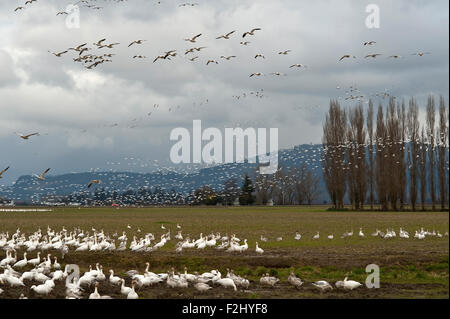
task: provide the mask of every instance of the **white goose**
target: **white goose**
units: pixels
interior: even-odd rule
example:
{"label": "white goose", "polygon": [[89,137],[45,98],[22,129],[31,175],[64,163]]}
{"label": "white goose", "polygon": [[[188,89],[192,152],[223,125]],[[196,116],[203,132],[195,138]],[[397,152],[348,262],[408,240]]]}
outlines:
{"label": "white goose", "polygon": [[213,288],[211,287],[207,284],[203,283],[198,283],[194,285],[195,289],[201,292],[205,292]]}
{"label": "white goose", "polygon": [[222,278],[220,279],[215,281],[215,283],[220,285],[226,288],[233,288],[235,292],[236,290],[237,292],[237,288],[233,280],[229,278]]}
{"label": "white goose", "polygon": [[12,266],[15,268],[21,268],[25,267],[28,263],[26,256],[27,256],[27,255],[26,251],[23,256],[24,256],[23,259],[17,262]]}
{"label": "white goose", "polygon": [[258,246],[258,242],[256,242],[256,246],[255,250],[257,254],[262,255],[264,252],[264,250]]}
{"label": "white goose", "polygon": [[322,280],[318,281],[315,282],[311,284],[318,288],[322,291],[331,290],[333,289],[331,285],[326,281]]}
{"label": "white goose", "polygon": [[131,292],[132,288],[128,287],[125,286],[125,280],[123,279],[120,281],[122,282],[121,289],[121,294],[127,296]]}
{"label": "white goose", "polygon": [[291,271],[289,276],[288,278],[288,282],[296,288],[299,289],[302,285],[303,283],[300,278],[296,277],[294,273],[294,272]]}
{"label": "white goose", "polygon": [[260,279],[260,283],[267,286],[274,287],[275,285],[279,280],[278,278],[270,276],[269,275],[267,272],[266,274],[261,277]]}
{"label": "white goose", "polygon": [[36,285],[31,286],[31,288],[30,289],[36,293],[42,295],[47,295],[54,289],[48,285],[44,284],[40,284],[42,285],[34,286]]}
{"label": "white goose", "polygon": [[110,272],[109,282],[113,285],[120,285],[122,281],[122,279],[120,277],[116,276],[114,276],[114,271],[112,269],[108,272]]}
{"label": "white goose", "polygon": [[364,236],[365,238],[364,232],[363,234],[362,228],[360,228],[359,233],[359,237],[363,238]]}
{"label": "white goose", "polygon": [[12,254],[12,252],[8,250],[6,252],[6,257],[0,261],[0,267],[3,267],[7,265],[7,264],[11,264],[13,259]]}
{"label": "white goose", "polygon": [[138,299],[139,297],[137,293],[135,291],[135,283],[133,280],[132,285],[132,287],[130,292],[128,293],[127,298],[128,299]]}
{"label": "white goose", "polygon": [[90,294],[89,299],[101,299],[101,297],[99,293],[98,292],[98,285],[100,284],[96,283],[94,292]]}
{"label": "white goose", "polygon": [[3,277],[3,280],[7,282],[12,287],[21,287],[25,286],[22,280],[16,277],[9,274],[9,270],[6,274],[6,270],[5,273]]}
{"label": "white goose", "polygon": [[58,263],[57,258],[58,257],[54,257],[54,262],[53,267],[55,270],[59,270],[61,269],[61,265]]}
{"label": "white goose", "polygon": [[37,255],[37,257],[33,259],[28,260],[28,264],[35,266],[39,264],[41,260],[40,257],[40,252],[38,252]]}
{"label": "white goose", "polygon": [[347,277],[345,277],[343,284],[343,288],[347,290],[352,290],[361,286],[362,286],[362,284],[358,282],[351,280],[347,280]]}

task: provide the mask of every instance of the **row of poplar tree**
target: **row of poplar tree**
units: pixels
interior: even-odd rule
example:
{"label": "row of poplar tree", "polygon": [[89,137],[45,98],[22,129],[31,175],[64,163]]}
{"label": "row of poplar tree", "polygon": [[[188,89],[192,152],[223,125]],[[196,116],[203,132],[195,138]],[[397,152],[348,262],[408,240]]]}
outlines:
{"label": "row of poplar tree", "polygon": [[353,108],[343,109],[337,100],[332,100],[323,127],[323,171],[325,183],[335,209],[343,209],[346,197],[356,210],[364,209],[364,205],[370,205],[371,210],[377,207],[383,210],[425,209],[429,203],[432,210],[440,209],[445,211],[448,200],[448,114],[444,98],[440,96],[438,108],[434,96],[428,96],[426,108],[425,122],[422,126],[419,119],[419,105],[413,97],[407,105],[405,101],[397,102],[394,96],[390,98],[387,107],[380,103],[375,116],[373,101],[369,100],[366,112],[361,102]]}

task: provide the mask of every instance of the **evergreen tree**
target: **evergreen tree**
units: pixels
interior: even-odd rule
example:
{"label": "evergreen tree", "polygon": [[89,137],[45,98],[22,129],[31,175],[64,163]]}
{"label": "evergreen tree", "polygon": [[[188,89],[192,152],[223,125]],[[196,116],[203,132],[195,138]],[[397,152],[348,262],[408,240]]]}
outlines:
{"label": "evergreen tree", "polygon": [[242,188],[241,194],[239,198],[240,205],[251,205],[254,203],[255,199],[253,193],[255,189],[251,180],[247,173],[245,175],[244,182]]}

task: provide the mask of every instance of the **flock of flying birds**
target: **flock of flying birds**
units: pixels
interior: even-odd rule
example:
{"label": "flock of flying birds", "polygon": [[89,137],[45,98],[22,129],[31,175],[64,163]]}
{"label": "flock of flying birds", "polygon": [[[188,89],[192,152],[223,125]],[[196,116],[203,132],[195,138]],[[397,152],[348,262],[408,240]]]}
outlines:
{"label": "flock of flying birds", "polygon": [[[111,58],[116,54],[112,53],[89,54],[88,51],[92,51],[94,49],[87,46],[89,43],[83,43],[59,52],[48,51],[57,57],[61,57],[70,51],[74,51],[78,54],[72,61],[83,63],[86,69],[92,69],[106,62],[112,62]],[[195,46],[190,48],[186,48],[184,54],[189,61],[194,62],[199,58],[198,54],[192,57],[192,55],[206,49],[206,46]],[[160,60],[167,60],[169,61],[179,55],[176,49],[171,49],[153,58],[153,63],[154,63]],[[112,49],[121,44],[117,42],[106,43],[107,39],[103,38],[92,44],[99,49]],[[191,43],[196,43],[203,34],[199,33],[189,38],[185,38],[184,41]],[[138,39],[130,42],[127,46],[129,48],[135,46],[144,44],[147,40],[143,39]],[[237,31],[234,30],[227,33],[216,37],[216,40],[224,39],[229,41],[230,37]],[[256,31],[261,31],[261,28],[253,28],[253,29],[242,34],[242,38],[250,36],[254,36]],[[221,55],[220,58],[225,61],[229,61],[238,57],[235,55]],[[211,64],[219,64],[218,59],[207,59],[205,65],[207,66]],[[136,54],[131,57],[134,59],[147,59],[147,56],[142,54]],[[297,63],[292,65],[288,68],[306,68],[306,65]],[[265,54],[259,53],[254,56],[254,59],[266,59]],[[254,72],[248,77],[263,76],[264,74],[260,72]],[[287,55],[291,50],[278,51],[278,55]],[[272,72],[271,75],[279,76],[288,74],[278,72]],[[248,45],[250,41],[241,41],[240,45]]]}
{"label": "flock of flying birds", "polygon": [[[91,70],[105,63],[111,62],[116,53],[110,51],[123,44],[118,42],[108,41],[106,37],[90,44],[86,43],[78,44],[59,52],[51,52],[55,57],[60,58],[72,51],[75,55],[72,61],[81,63],[85,68]],[[198,45],[190,48],[186,48],[184,52],[176,49],[167,50],[152,59],[153,63],[170,61],[178,56],[185,56],[188,60],[193,62],[199,60],[199,52],[203,52],[208,50],[207,46]],[[238,34],[237,30],[232,30],[222,34],[214,35],[215,41],[233,41],[234,38],[240,38],[240,45],[247,46],[250,44],[249,38],[263,35],[263,31],[261,27],[256,27]],[[345,93],[346,97],[339,97],[339,99],[352,100],[360,101],[367,97],[372,97],[387,98],[392,96],[388,89],[383,92],[368,94],[363,93],[355,86],[351,86]],[[221,55],[219,59],[205,59],[205,65],[209,66],[217,64],[221,61],[228,62],[239,58],[235,55]],[[263,89],[258,90],[231,96],[237,100],[246,98],[248,96],[253,96],[261,99],[266,96]],[[128,48],[132,49],[139,48],[143,48],[147,40],[143,39],[128,40],[124,45]],[[184,36],[183,41],[192,44],[196,44],[202,41],[204,33],[197,33],[191,36]],[[96,1],[81,0],[75,3],[90,9],[102,9],[102,7],[96,5]],[[18,7],[13,11],[20,11],[38,1],[39,0],[29,0],[24,2],[24,5]],[[344,54],[337,60],[343,64],[347,58],[358,59],[354,54]],[[143,53],[140,53],[129,56],[133,59],[139,60],[147,59],[147,55]],[[369,53],[364,56],[365,59],[376,59],[384,54],[378,53]],[[297,68],[302,69],[308,68],[305,64],[295,63],[285,68],[293,69]],[[274,51],[280,56],[285,56],[291,54],[292,50],[286,49]],[[48,168],[40,174],[33,175],[42,182],[49,170]],[[252,56],[255,60],[266,60],[266,55],[262,53],[258,53]],[[127,127],[134,128],[138,126],[138,122],[142,119],[134,118]],[[366,41],[362,45],[368,48],[376,46],[377,41]],[[198,6],[198,3],[181,3],[178,7],[191,7]],[[248,76],[252,78],[266,75],[261,72],[253,72]],[[101,181],[97,179],[91,181],[87,181],[88,188],[95,184],[99,184]],[[158,110],[160,104],[155,104],[153,110],[149,111],[147,116],[150,116]],[[430,52],[417,52],[411,54],[421,57],[432,53]],[[20,135],[22,139],[26,140],[39,133],[32,133],[34,134]],[[275,76],[286,76],[286,73],[276,71],[269,74]],[[388,56],[389,59],[402,59],[403,56],[397,54]],[[181,105],[167,107],[169,111],[181,109]],[[0,171],[0,178],[10,168],[8,167]],[[103,125],[111,127],[119,127],[118,123]],[[67,12],[61,11],[55,15],[62,15],[67,14]],[[200,102],[199,105],[208,104],[208,98],[205,102]],[[306,109],[306,107],[298,106],[296,110]],[[319,163],[320,158],[317,163],[313,163],[316,168]],[[316,106],[307,108],[313,110]],[[336,89],[341,90],[340,85]],[[98,52],[93,53],[94,49]],[[115,2],[123,2],[119,0]]]}

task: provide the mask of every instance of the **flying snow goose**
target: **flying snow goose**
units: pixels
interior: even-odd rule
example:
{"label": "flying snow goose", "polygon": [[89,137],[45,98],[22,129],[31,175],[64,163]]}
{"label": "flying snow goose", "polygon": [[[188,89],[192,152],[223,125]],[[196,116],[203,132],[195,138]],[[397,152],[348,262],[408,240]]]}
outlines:
{"label": "flying snow goose", "polygon": [[0,178],[2,178],[2,176],[10,167],[9,166],[7,167],[1,171],[0,172]]}
{"label": "flying snow goose", "polygon": [[221,39],[221,38],[225,39],[229,39],[230,35],[233,35],[231,34],[235,33],[235,31],[232,31],[224,35],[222,35],[216,38],[217,39]]}
{"label": "flying snow goose", "polygon": [[91,180],[88,184],[87,188],[88,187],[89,188],[94,184],[99,184],[102,182],[99,180]]}
{"label": "flying snow goose", "polygon": [[186,41],[193,43],[195,43],[197,38],[198,38],[203,34],[199,33],[201,34],[198,34],[191,38],[183,39]]}
{"label": "flying snow goose", "polygon": [[134,44],[143,44],[141,43],[147,40],[135,40],[129,44],[128,47],[130,47]]}
{"label": "flying snow goose", "polygon": [[37,174],[33,175],[40,180],[43,181],[45,180],[45,176],[48,172],[50,169],[50,168],[46,169],[41,175],[35,175]]}
{"label": "flying snow goose", "polygon": [[244,38],[244,37],[248,35],[252,35],[253,36],[255,31],[259,31],[262,29],[260,28],[255,28],[250,31],[244,33],[242,37]]}
{"label": "flying snow goose", "polygon": [[37,131],[36,133],[28,134],[27,135],[19,134],[20,137],[25,140],[28,140],[30,137],[39,135],[39,134]]}

